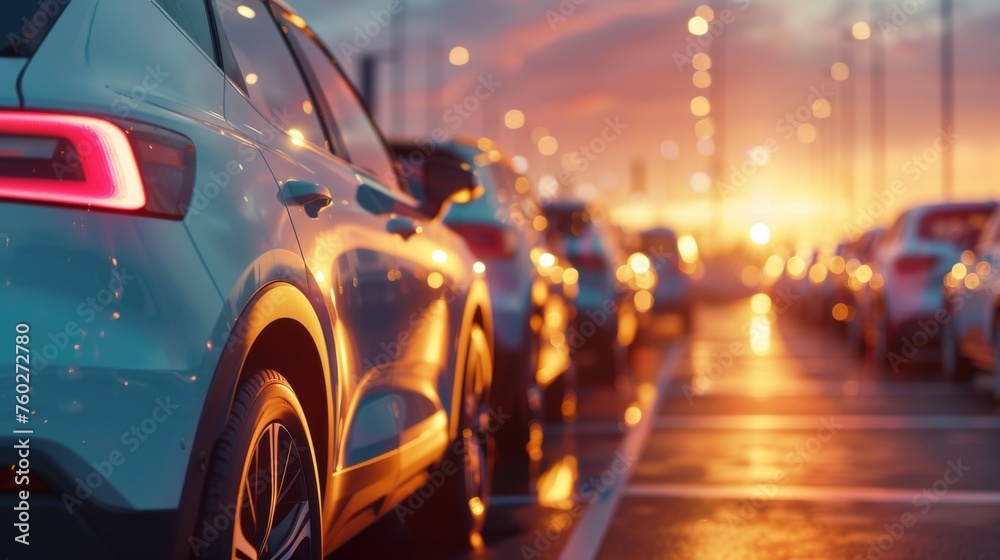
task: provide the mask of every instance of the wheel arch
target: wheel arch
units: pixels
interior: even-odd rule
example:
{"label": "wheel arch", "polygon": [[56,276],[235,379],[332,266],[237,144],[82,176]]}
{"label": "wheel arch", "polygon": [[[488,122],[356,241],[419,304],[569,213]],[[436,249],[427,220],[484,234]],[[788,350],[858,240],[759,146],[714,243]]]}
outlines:
{"label": "wheel arch", "polygon": [[[485,281],[481,279],[474,279],[470,285],[463,313],[462,322],[458,338],[459,343],[456,349],[455,373],[450,402],[451,406],[449,413],[449,434],[451,439],[455,439],[458,434],[458,420],[461,396],[465,373],[465,366],[471,338],[472,325],[477,324],[482,327],[486,335],[490,350],[491,360],[495,363],[495,347],[493,318],[489,292]],[[491,376],[490,383],[491,388],[494,381]]]}
{"label": "wheel arch", "polygon": [[335,388],[332,384],[331,365],[322,325],[306,296],[296,286],[283,282],[273,282],[261,287],[249,301],[235,322],[214,373],[199,421],[186,476],[180,507],[184,513],[178,538],[184,540],[178,547],[187,547],[186,535],[193,534],[203,500],[203,490],[213,449],[226,426],[239,385],[250,372],[262,369],[273,369],[281,373],[291,385],[306,416],[307,428],[313,444],[322,502],[324,498],[335,449],[332,436],[335,428],[334,403]]}

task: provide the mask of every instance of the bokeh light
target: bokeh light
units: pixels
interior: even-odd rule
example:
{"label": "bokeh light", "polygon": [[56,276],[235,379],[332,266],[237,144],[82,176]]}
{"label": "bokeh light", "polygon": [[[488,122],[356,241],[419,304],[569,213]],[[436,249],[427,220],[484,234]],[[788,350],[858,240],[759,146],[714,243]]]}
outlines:
{"label": "bokeh light", "polygon": [[666,140],[661,144],[660,151],[662,157],[666,160],[671,161],[675,160],[679,157],[680,153],[679,145],[674,140]]}
{"label": "bokeh light", "polygon": [[814,125],[810,123],[806,123],[799,126],[797,130],[797,137],[799,141],[805,144],[809,144],[815,142],[817,138],[817,131]]}
{"label": "bokeh light", "polygon": [[552,136],[545,136],[538,141],[538,151],[543,155],[550,156],[558,152],[558,140]]}
{"label": "bokeh light", "polygon": [[465,47],[459,46],[454,46],[449,53],[449,62],[455,66],[462,66],[468,63],[470,59],[470,53]]}
{"label": "bokeh light", "polygon": [[691,188],[696,192],[702,193],[710,191],[711,186],[711,178],[706,172],[696,172],[691,176],[690,183]]}
{"label": "bokeh light", "polygon": [[758,245],[765,245],[770,242],[771,236],[770,228],[766,224],[758,223],[752,226],[749,231],[749,235],[752,242]]}
{"label": "bokeh light", "polygon": [[695,72],[692,78],[692,82],[695,87],[699,89],[705,89],[709,88],[712,84],[712,78],[710,72],[701,70]]}
{"label": "bokeh light", "polygon": [[820,98],[813,101],[811,108],[813,114],[816,118],[823,119],[830,117],[832,111],[832,107],[829,101],[824,98]]}
{"label": "bokeh light", "polygon": [[507,111],[504,117],[505,126],[510,129],[514,130],[522,128],[525,123],[525,117],[522,111],[516,109],[512,109]]}
{"label": "bokeh light", "polygon": [[709,30],[709,25],[707,20],[701,16],[693,16],[688,23],[688,29],[691,34],[698,36],[705,35]]}
{"label": "bokeh light", "polygon": [[708,99],[703,96],[697,96],[690,102],[690,108],[693,115],[700,117],[707,116],[711,111],[711,105]]}
{"label": "bokeh light", "polygon": [[712,66],[712,60],[709,54],[705,53],[696,53],[692,58],[692,65],[694,69],[700,71],[704,71],[709,70]]}
{"label": "bokeh light", "polygon": [[852,25],[852,34],[855,39],[860,40],[868,40],[871,36],[871,29],[868,23],[863,21],[859,21]]}
{"label": "bokeh light", "polygon": [[839,81],[844,81],[850,78],[850,67],[846,63],[842,62],[838,62],[833,64],[831,68],[831,75],[834,80]]}

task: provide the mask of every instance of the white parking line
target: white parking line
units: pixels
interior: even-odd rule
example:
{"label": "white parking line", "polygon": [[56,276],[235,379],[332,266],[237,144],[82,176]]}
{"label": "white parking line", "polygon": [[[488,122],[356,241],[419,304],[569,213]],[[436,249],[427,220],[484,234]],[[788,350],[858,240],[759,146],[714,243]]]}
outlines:
{"label": "white parking line", "polygon": [[593,560],[597,555],[612,517],[622,497],[655,423],[655,415],[677,366],[686,344],[686,340],[678,340],[671,345],[656,379],[656,394],[641,410],[641,418],[638,424],[626,434],[617,453],[635,459],[626,472],[615,480],[586,511],[576,525],[575,529],[559,557],[560,560]]}
{"label": "white parking line", "polygon": [[831,415],[823,416],[798,415],[680,415],[659,417],[656,422],[656,429],[663,430],[677,429],[690,430],[733,430],[754,431],[791,430],[812,430],[824,419],[832,419],[846,430],[1000,430],[1000,416],[971,416],[949,415],[927,416],[891,415]]}
{"label": "white parking line", "polygon": [[[766,499],[785,501],[895,503],[912,503],[915,497],[920,497],[924,489],[912,488],[898,488],[793,486],[789,485],[779,487]],[[625,490],[625,494],[631,497],[685,498],[741,500],[762,493],[760,485],[723,485],[677,484],[666,483],[664,484],[634,484]],[[951,489],[946,493],[935,496],[936,502],[955,504],[974,504],[995,505],[1000,504],[1000,492],[992,491],[972,491]]]}

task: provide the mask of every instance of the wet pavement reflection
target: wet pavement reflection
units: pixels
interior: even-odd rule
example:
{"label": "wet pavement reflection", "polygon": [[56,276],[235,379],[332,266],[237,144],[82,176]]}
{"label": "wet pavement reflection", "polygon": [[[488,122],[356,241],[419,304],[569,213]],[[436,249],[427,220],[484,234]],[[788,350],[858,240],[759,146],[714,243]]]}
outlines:
{"label": "wet pavement reflection", "polygon": [[1000,407],[990,396],[987,378],[967,386],[944,381],[933,371],[918,372],[911,378],[892,377],[871,368],[837,336],[782,313],[765,297],[700,306],[691,336],[679,336],[673,317],[653,323],[630,354],[631,372],[611,386],[580,388],[577,421],[545,426],[541,473],[530,494],[495,496],[480,546],[470,553],[414,547],[404,531],[380,529],[366,533],[337,553],[336,558],[425,558],[780,559],[1000,558]]}

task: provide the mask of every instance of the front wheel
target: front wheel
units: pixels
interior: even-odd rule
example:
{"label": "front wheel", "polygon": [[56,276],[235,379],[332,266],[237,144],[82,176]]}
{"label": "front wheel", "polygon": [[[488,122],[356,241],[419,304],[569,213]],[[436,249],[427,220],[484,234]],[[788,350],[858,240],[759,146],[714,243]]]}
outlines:
{"label": "front wheel", "polygon": [[484,525],[489,504],[494,455],[490,421],[489,399],[493,360],[486,334],[478,324],[472,330],[464,375],[457,436],[449,446],[445,457],[438,469],[446,475],[442,484],[428,500],[425,507],[412,518],[413,524],[410,528],[414,535],[434,545],[443,545],[447,548],[464,550],[470,548],[472,536],[480,533]]}
{"label": "front wheel", "polygon": [[314,453],[304,414],[292,388],[281,374],[272,370],[262,370],[249,378],[238,389],[226,427],[215,449],[207,480],[206,493],[199,524],[190,542],[195,557],[218,559],[265,559],[280,558],[314,560],[322,558],[321,509]]}

